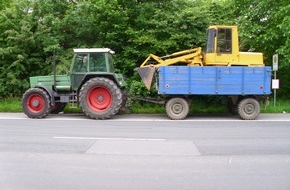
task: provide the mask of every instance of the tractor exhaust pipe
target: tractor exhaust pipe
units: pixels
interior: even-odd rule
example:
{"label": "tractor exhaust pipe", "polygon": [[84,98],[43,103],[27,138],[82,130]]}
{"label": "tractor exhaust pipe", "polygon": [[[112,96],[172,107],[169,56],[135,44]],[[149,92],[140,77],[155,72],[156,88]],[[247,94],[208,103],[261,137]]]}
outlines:
{"label": "tractor exhaust pipe", "polygon": [[54,49],[53,54],[53,85],[55,92],[57,90],[56,87],[56,52]]}

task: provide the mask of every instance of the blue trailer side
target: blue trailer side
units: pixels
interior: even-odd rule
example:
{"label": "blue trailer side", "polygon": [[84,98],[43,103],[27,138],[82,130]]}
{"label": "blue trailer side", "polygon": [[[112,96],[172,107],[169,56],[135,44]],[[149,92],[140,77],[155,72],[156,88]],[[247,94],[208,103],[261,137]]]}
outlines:
{"label": "blue trailer side", "polygon": [[240,66],[232,67],[223,67],[219,66],[205,67],[172,66],[171,66],[161,66],[158,71],[158,76],[157,81],[159,94],[174,95],[240,95],[244,96],[249,95],[267,95],[271,94],[271,67],[268,66],[264,67],[244,67]]}

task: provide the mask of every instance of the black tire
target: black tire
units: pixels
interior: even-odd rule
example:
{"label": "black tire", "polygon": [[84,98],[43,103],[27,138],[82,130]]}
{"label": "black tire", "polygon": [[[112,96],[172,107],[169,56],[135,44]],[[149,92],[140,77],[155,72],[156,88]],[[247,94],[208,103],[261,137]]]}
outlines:
{"label": "black tire", "polygon": [[127,94],[127,90],[123,89],[122,92],[122,100],[121,109],[120,110],[125,113],[130,113],[130,108],[128,104],[127,103],[127,99],[128,95]]}
{"label": "black tire", "polygon": [[79,94],[80,100],[80,105],[83,111],[89,118],[96,119],[107,119],[118,113],[121,107],[122,103],[122,93],[118,86],[110,79],[99,77],[101,78],[93,78],[87,81],[82,87]]}
{"label": "black tire", "polygon": [[241,119],[248,120],[253,120],[257,118],[259,116],[260,112],[260,105],[258,101],[256,99],[252,98],[246,98],[242,100],[241,100],[238,105],[238,115],[239,115]]}
{"label": "black tire", "polygon": [[48,94],[45,90],[38,88],[29,88],[24,94],[22,98],[22,104],[23,110],[26,115],[31,118],[43,118],[47,116],[50,112],[51,105],[50,104],[50,99]]}
{"label": "black tire", "polygon": [[175,97],[177,98],[172,98],[166,102],[165,108],[166,110],[167,115],[170,119],[175,120],[180,120],[184,119],[188,115],[189,109],[189,105],[187,101],[183,98],[181,98]]}
{"label": "black tire", "polygon": [[229,112],[233,114],[234,115],[238,115],[238,105],[233,103],[232,99],[230,98],[228,98],[228,102],[227,105]]}
{"label": "black tire", "polygon": [[54,106],[51,107],[51,109],[50,113],[53,114],[57,114],[61,112],[62,112],[66,105],[66,103],[58,102],[56,102]]}

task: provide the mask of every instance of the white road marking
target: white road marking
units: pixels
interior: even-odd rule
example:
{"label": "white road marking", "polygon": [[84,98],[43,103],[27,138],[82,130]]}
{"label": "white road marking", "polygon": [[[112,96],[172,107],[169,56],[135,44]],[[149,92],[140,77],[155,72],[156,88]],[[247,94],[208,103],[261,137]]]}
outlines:
{"label": "white road marking", "polygon": [[55,136],[52,138],[57,139],[63,139],[80,140],[100,140],[117,141],[164,141],[167,139],[155,139],[139,138],[110,138],[94,137],[77,137],[61,136]]}
{"label": "white road marking", "polygon": [[230,157],[229,160],[229,165],[231,165],[232,161],[232,157]]}

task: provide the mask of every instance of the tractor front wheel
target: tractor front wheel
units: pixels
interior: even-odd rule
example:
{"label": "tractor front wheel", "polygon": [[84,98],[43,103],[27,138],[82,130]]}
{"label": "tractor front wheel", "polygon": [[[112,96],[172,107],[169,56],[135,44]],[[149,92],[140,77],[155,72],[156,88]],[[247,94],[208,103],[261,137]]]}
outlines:
{"label": "tractor front wheel", "polygon": [[99,77],[101,78],[93,78],[87,81],[82,87],[80,91],[80,105],[84,113],[89,117],[93,119],[107,119],[111,117],[116,114],[120,110],[122,103],[122,93],[118,86],[110,79]]}
{"label": "tractor front wheel", "polygon": [[33,118],[43,118],[47,116],[49,114],[50,110],[50,99],[48,94],[45,90],[38,88],[29,88],[24,94],[22,98],[22,105],[24,112],[28,117]]}

